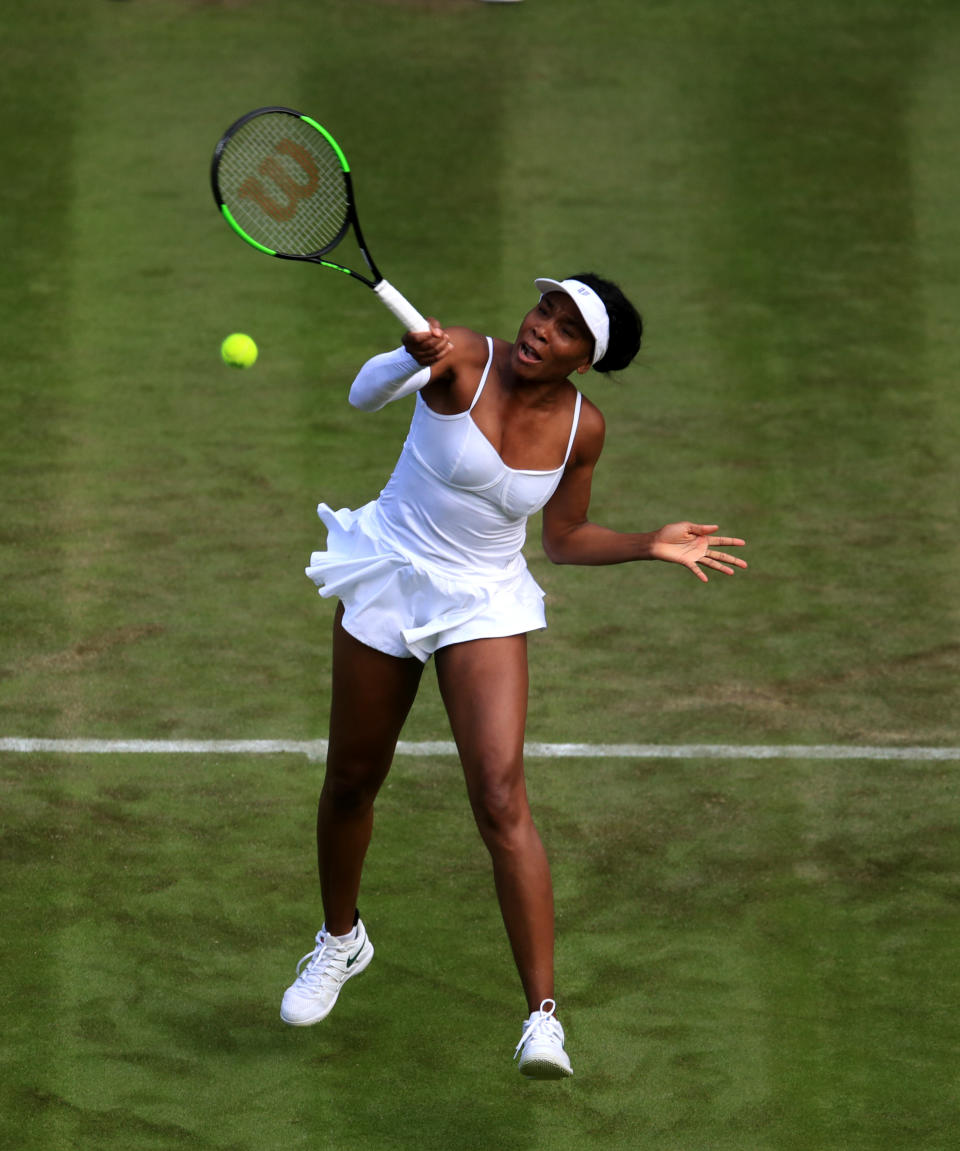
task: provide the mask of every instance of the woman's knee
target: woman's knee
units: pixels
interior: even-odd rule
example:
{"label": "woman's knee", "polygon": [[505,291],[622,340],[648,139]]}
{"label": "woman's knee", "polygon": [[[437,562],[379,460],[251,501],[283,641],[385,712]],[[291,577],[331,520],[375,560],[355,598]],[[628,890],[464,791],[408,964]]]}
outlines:
{"label": "woman's knee", "polygon": [[509,844],[517,835],[525,833],[533,822],[521,773],[511,772],[507,774],[486,773],[470,790],[471,805],[480,834],[488,846]]}
{"label": "woman's knee", "polygon": [[328,761],[321,793],[321,801],[339,813],[346,814],[362,812],[371,807],[374,802],[389,768],[389,764],[375,763],[359,759]]}

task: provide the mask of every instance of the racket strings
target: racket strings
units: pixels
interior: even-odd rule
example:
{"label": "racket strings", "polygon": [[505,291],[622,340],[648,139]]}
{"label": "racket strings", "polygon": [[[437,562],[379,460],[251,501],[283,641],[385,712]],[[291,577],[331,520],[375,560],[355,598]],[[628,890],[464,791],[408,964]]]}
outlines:
{"label": "racket strings", "polygon": [[335,150],[318,131],[295,116],[284,113],[268,113],[249,120],[231,136],[221,152],[217,177],[222,198],[236,222],[250,238],[270,249],[288,255],[308,255],[324,251],[339,239],[348,218],[349,205],[343,168]]}

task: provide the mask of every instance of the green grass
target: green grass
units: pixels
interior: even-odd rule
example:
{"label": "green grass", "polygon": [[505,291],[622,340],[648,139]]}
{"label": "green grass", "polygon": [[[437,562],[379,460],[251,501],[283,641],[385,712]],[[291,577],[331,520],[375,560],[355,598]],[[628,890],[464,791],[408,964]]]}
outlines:
{"label": "green grass", "polygon": [[[344,403],[357,364],[398,339],[395,321],[358,284],[251,253],[218,220],[206,177],[214,143],[233,118],[262,103],[290,103],[329,124],[350,158],[367,239],[387,275],[422,311],[509,337],[530,300],[533,276],[593,269],[622,281],[647,318],[646,350],[621,380],[587,384],[610,428],[593,495],[596,519],[630,529],[690,516],[747,537],[750,572],[702,587],[683,572],[647,565],[595,570],[550,567],[530,527],[530,566],[548,593],[549,630],[532,639],[531,739],[552,741],[960,745],[957,541],[960,230],[956,209],[960,22],[949,0],[607,0],[533,0],[506,6],[462,0],[39,0],[0,17],[0,237],[0,478],[0,736],[311,739],[326,736],[331,605],[319,599],[301,570],[320,538],[314,505],[356,506],[379,491],[406,430],[406,406],[365,417]],[[25,1148],[330,1148],[648,1147],[661,1151],[946,1148],[956,1127],[956,764],[847,761],[533,761],[529,783],[557,883],[561,1001],[577,1077],[558,1088],[526,1085],[508,1065],[523,1009],[480,846],[453,760],[399,760],[383,796],[363,899],[378,957],[323,1028],[289,1031],[277,1022],[278,997],[319,923],[310,839],[321,767],[294,757],[0,757],[4,1027],[0,1123],[4,1143]],[[431,673],[406,729],[409,739],[446,739],[447,728]],[[247,374],[220,365],[219,340],[236,329],[256,337],[261,359]]]}
{"label": "green grass", "polygon": [[23,967],[8,982],[3,1115],[12,1142],[28,1151],[73,1146],[279,1148],[324,1144],[333,1148],[618,1146],[750,1148],[947,1148],[955,1122],[956,878],[960,863],[950,812],[956,807],[953,767],[794,762],[751,764],[604,763],[602,785],[584,788],[595,762],[533,763],[528,774],[544,837],[555,859],[560,935],[558,965],[577,1077],[565,1085],[526,1084],[508,1065],[519,1023],[512,966],[489,881],[487,860],[474,834],[453,760],[400,760],[382,798],[364,898],[378,957],[322,1028],[288,1030],[277,1022],[278,996],[311,931],[311,809],[317,773],[298,758],[162,758],[8,756],[2,778],[7,813],[13,794],[17,819],[6,839],[5,936],[20,943]]}

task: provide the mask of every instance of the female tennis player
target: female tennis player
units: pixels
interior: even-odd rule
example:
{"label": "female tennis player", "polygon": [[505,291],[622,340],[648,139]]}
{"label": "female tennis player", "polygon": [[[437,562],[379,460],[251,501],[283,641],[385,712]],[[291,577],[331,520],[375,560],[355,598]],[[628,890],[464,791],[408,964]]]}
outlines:
{"label": "female tennis player", "polygon": [[429,331],[407,334],[400,349],[374,357],[363,366],[351,388],[350,403],[369,412],[416,391],[413,420],[397,466],[378,499],[357,510],[317,509],[327,531],[327,550],[314,553],[307,571],[323,596],[337,596],[328,759],[317,814],[318,863],[325,922],[283,998],[280,1017],[292,1026],[317,1023],[330,1012],[345,981],[368,966],[374,951],[357,908],[362,866],[371,835],[374,806],[428,658],[434,655],[439,687],[457,745],[476,822],[491,857],[496,891],[529,1011],[516,1049],[521,1073],[532,1078],[560,1078],[572,1074],[554,998],[554,913],[550,870],[526,799],[523,754],[528,691],[527,633],[545,627],[542,591],[531,577],[522,554],[527,517],[542,508],[542,543],[554,563],[595,565],[654,559],[680,564],[706,582],[704,568],[727,574],[746,563],[717,548],[742,546],[742,539],[714,535],[718,526],[679,522],[645,533],[617,532],[588,520],[592,475],[603,444],[605,423],[599,410],[571,383],[571,377],[626,368],[641,347],[642,319],[616,285],[588,273],[562,280],[538,279],[539,300],[523,320],[514,343],[431,322]]}

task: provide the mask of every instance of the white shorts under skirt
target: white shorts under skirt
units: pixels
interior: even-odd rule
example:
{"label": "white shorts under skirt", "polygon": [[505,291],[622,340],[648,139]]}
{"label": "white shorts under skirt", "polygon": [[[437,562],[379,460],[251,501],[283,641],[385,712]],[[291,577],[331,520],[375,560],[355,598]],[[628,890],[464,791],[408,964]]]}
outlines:
{"label": "white shorts under skirt", "polygon": [[417,658],[424,662],[439,648],[463,641],[512,635],[545,628],[544,593],[524,565],[504,578],[479,572],[462,578],[389,548],[377,539],[374,501],[357,510],[341,509],[335,512],[322,502],[316,511],[327,528],[327,550],[313,553],[306,573],[324,597],[337,596],[344,606],[343,626],[347,632],[366,645],[392,656]]}

